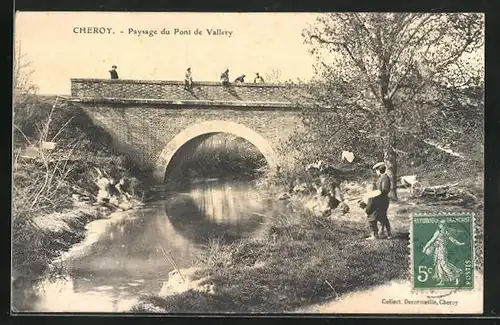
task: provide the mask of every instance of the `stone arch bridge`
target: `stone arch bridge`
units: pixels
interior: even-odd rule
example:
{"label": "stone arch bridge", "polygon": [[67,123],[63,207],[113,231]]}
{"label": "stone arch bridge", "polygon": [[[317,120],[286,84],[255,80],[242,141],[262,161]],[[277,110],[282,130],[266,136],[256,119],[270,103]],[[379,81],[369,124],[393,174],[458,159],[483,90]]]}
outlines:
{"label": "stone arch bridge", "polygon": [[187,155],[206,138],[218,133],[228,133],[245,139],[254,145],[265,157],[270,168],[275,169],[284,158],[277,153],[277,147],[302,125],[299,111],[304,87],[279,84],[232,84],[227,88],[216,82],[196,82],[191,90],[185,90],[183,82],[171,81],[115,80],[91,79],[71,79],[71,102],[82,108],[95,124],[100,126],[111,136],[116,147],[131,158],[144,169],[152,172],[155,180],[159,183],[164,182],[172,161],[177,156]]}

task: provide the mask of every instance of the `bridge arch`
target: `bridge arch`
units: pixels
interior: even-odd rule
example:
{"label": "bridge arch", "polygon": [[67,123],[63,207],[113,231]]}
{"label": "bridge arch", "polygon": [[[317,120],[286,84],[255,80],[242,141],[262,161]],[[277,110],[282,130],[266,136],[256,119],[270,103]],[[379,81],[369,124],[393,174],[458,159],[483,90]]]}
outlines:
{"label": "bridge arch", "polygon": [[220,133],[228,133],[242,138],[248,141],[256,147],[263,155],[269,166],[270,170],[276,170],[278,165],[277,156],[274,150],[267,140],[258,133],[242,124],[228,121],[216,120],[212,120],[191,125],[175,136],[165,147],[157,160],[154,173],[155,180],[160,183],[164,183],[167,170],[175,154],[186,144],[190,141],[199,137]]}

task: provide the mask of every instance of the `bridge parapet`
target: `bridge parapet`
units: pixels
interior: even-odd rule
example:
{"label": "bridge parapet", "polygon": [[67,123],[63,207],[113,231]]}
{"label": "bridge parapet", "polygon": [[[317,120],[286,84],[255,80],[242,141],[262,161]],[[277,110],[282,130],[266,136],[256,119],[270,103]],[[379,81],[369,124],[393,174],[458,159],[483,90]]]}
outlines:
{"label": "bridge parapet", "polygon": [[277,148],[302,127],[302,118],[298,111],[305,105],[303,100],[307,95],[308,86],[302,85],[257,84],[232,84],[227,88],[216,82],[196,82],[191,90],[185,90],[183,81],[163,81],[88,79],[71,79],[72,101],[86,113],[95,124],[103,128],[112,137],[114,148],[129,156],[142,170],[153,172],[158,181],[162,181],[162,175],[166,174],[174,155],[189,157],[195,145],[208,136],[218,133],[229,133],[245,139],[256,146],[263,154],[271,167],[280,165],[284,158],[278,154]]}
{"label": "bridge parapet", "polygon": [[278,84],[232,84],[226,88],[218,82],[195,82],[190,90],[184,89],[184,81],[127,80],[123,79],[114,80],[108,79],[71,79],[71,94],[73,98],[82,101],[123,102],[133,102],[138,103],[142,102],[151,103],[180,104],[215,106],[245,106],[279,108],[296,108],[306,102],[307,94],[306,87],[302,85]]}

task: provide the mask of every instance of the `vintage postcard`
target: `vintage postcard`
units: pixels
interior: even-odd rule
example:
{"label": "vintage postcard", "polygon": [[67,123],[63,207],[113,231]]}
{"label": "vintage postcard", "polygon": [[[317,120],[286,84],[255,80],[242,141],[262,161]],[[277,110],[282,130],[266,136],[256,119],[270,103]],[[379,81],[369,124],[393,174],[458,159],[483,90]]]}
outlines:
{"label": "vintage postcard", "polygon": [[12,272],[12,313],[43,312],[175,313],[478,314],[483,312],[483,246],[484,26],[482,13],[227,13],[17,12],[15,16],[13,131]]}

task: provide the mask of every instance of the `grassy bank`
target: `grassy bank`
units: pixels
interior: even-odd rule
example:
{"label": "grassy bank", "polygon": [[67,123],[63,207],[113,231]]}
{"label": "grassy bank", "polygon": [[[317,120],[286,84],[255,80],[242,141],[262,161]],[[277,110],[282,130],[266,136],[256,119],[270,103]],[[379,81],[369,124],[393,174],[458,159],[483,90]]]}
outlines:
{"label": "grassy bank", "polygon": [[94,220],[102,218],[115,211],[116,207],[111,206],[103,207],[96,203],[96,197],[98,189],[95,183],[94,166],[104,170],[108,169],[111,158],[101,159],[92,158],[91,162],[81,157],[73,161],[64,160],[45,164],[38,160],[24,160],[18,157],[13,173],[12,257],[13,277],[21,277],[38,278],[45,275],[51,261],[63,251],[67,250],[74,244],[81,241],[85,236],[85,225]]}
{"label": "grassy bank", "polygon": [[320,302],[344,293],[380,284],[392,279],[404,278],[407,270],[407,239],[373,242],[364,240],[366,233],[363,225],[346,221],[313,218],[301,213],[287,215],[278,214],[265,224],[262,237],[258,239],[246,240],[234,243],[224,243],[216,240],[210,242],[204,255],[200,257],[199,265],[203,269],[196,273],[194,279],[208,277],[206,283],[215,285],[215,295],[193,290],[169,297],[149,296],[144,298],[142,303],[134,308],[134,312],[149,312],[145,305],[158,307],[167,312],[279,312],[292,311],[300,306]]}

